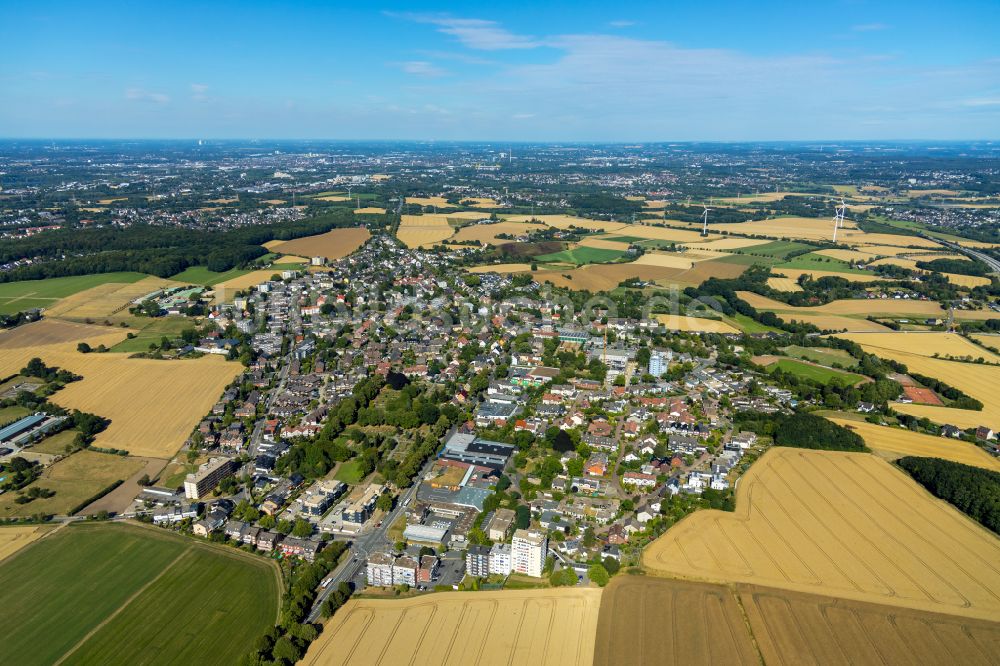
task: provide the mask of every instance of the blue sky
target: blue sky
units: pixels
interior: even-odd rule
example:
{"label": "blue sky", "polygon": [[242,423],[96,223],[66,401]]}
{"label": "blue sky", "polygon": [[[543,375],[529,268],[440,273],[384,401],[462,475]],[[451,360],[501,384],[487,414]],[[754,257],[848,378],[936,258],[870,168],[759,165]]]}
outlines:
{"label": "blue sky", "polygon": [[1000,139],[1000,1],[876,2],[841,0],[822,2],[465,2],[461,3],[283,2],[6,2],[0,5],[0,137],[287,138],[608,141],[860,139]]}

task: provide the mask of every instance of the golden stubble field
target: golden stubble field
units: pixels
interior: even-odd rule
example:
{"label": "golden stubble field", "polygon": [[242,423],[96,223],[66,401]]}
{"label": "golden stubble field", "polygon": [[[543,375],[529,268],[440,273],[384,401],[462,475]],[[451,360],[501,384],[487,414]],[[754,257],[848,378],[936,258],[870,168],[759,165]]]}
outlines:
{"label": "golden stubble field", "polygon": [[0,528],[0,562],[40,537],[53,528],[46,526],[4,526]]}
{"label": "golden stubble field", "polygon": [[693,332],[707,332],[725,334],[738,334],[742,332],[726,322],[713,319],[667,314],[657,314],[656,319],[670,331]]}
{"label": "golden stubble field", "polygon": [[447,216],[442,214],[434,215],[402,215],[400,225],[397,231],[397,238],[409,248],[416,248],[435,245],[452,236],[455,230],[448,222]]}
{"label": "golden stubble field", "polygon": [[820,306],[804,307],[793,306],[749,291],[740,291],[736,294],[756,309],[781,313],[815,315],[848,315],[862,316],[873,315],[905,315],[929,317],[942,317],[948,314],[936,301],[909,299],[849,299],[835,300]]}
{"label": "golden stubble field", "polygon": [[[61,406],[94,413],[112,420],[111,425],[95,439],[98,446],[128,450],[133,455],[168,459],[175,453],[200,419],[218,399],[223,390],[242,369],[241,364],[213,355],[197,359],[176,361],[128,358],[127,353],[81,353],[76,350],[77,341],[112,344],[124,338],[125,330],[104,333],[94,327],[66,329],[80,325],[45,319],[0,335],[0,375],[5,376],[16,373],[33,357],[40,357],[48,365],[64,368],[82,376],[82,380],[70,383],[51,398]],[[79,337],[73,340],[51,344],[25,344],[35,336],[41,339],[66,338],[68,330],[79,330]]]}
{"label": "golden stubble field", "polygon": [[637,664],[692,665],[696,664],[757,665],[759,661],[733,593],[726,586],[654,578],[650,576],[619,575],[604,589],[601,601],[593,666],[612,666]]}
{"label": "golden stubble field", "polygon": [[1000,616],[1000,540],[944,502],[937,500],[886,461],[869,454],[775,448],[756,462],[738,484],[736,512],[700,511],[685,518],[646,549],[641,560],[646,569],[660,575],[716,582],[738,582],[992,620]]}
{"label": "golden stubble field", "polygon": [[311,647],[301,663],[307,666],[426,664],[520,664],[588,666],[592,663],[601,596],[601,589],[561,588],[517,591],[440,593],[402,600],[369,600],[353,599],[340,609]]}
{"label": "golden stubble field", "polygon": [[[922,353],[932,353],[935,349],[927,346],[915,347],[920,353],[888,349],[878,336],[873,343],[873,339],[857,340],[867,352],[905,364],[910,371],[938,379],[960,390],[982,402],[984,406],[983,411],[978,411],[928,405],[893,403],[893,408],[900,412],[919,417],[926,417],[939,424],[951,424],[961,428],[968,428],[985,425],[996,429],[1000,428],[1000,397],[997,390],[1000,385],[1000,367],[944,360],[922,355]],[[849,339],[855,337],[850,335],[840,335]],[[990,353],[986,350],[982,350],[982,356]],[[914,340],[914,345],[921,344]]]}
{"label": "golden stubble field", "polygon": [[980,357],[990,363],[1000,363],[1000,357],[957,334],[946,332],[894,332],[878,335],[854,334],[840,335],[839,337],[853,341],[866,347],[871,347],[876,354],[881,350],[901,352],[933,357],[935,353],[941,357],[949,356],[959,358],[968,357],[974,360]]}
{"label": "golden stubble field", "polygon": [[828,417],[831,421],[853,430],[863,437],[869,447],[894,459],[904,456],[935,457],[1000,472],[1000,462],[981,448],[973,444],[958,440],[927,435],[903,429],[877,425],[871,423],[835,417]]}
{"label": "golden stubble field", "polygon": [[479,241],[484,244],[497,245],[514,242],[510,239],[498,238],[500,234],[516,237],[547,228],[545,225],[513,222],[499,222],[488,224],[474,224],[463,227],[449,240],[457,242],[468,241]]}
{"label": "golden stubble field", "polygon": [[655,282],[662,288],[674,283],[682,288],[688,286],[698,286],[710,277],[729,278],[736,277],[746,270],[747,266],[716,261],[696,261],[690,268],[674,268],[636,263],[594,264],[566,270],[539,270],[534,273],[535,280],[541,283],[549,280],[556,286],[577,290],[604,291],[613,289],[626,279],[633,278]]}
{"label": "golden stubble field", "polygon": [[924,664],[989,666],[996,663],[1000,648],[1000,624],[994,621],[986,621],[922,611],[755,586],[738,585],[737,589],[763,663],[784,666],[874,666]]}
{"label": "golden stubble field", "polygon": [[184,286],[184,283],[155,277],[148,277],[133,283],[124,284],[118,283],[108,283],[85,290],[61,299],[46,311],[46,316],[78,320],[92,319],[97,320],[111,319],[115,320],[129,316],[128,309],[134,299],[143,297],[160,289]]}
{"label": "golden stubble field", "polygon": [[321,256],[329,260],[335,260],[349,255],[362,246],[372,236],[366,227],[355,227],[353,228],[338,228],[325,233],[282,242],[271,247],[272,251],[290,255],[299,255],[307,257]]}

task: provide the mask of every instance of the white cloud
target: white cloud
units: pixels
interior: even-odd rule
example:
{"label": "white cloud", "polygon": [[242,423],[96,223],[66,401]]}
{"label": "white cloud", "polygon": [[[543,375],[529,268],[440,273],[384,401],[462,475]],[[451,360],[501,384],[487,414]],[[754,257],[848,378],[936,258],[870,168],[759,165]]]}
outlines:
{"label": "white cloud", "polygon": [[514,34],[502,27],[495,21],[480,19],[457,18],[448,16],[417,14],[407,14],[402,17],[418,22],[436,26],[440,32],[455,37],[465,46],[472,49],[492,51],[497,50],[528,49],[535,48],[542,45],[532,37]]}
{"label": "white cloud", "polygon": [[1000,107],[1000,98],[974,98],[964,100],[960,103],[964,106],[974,108],[987,107],[991,107],[995,106]]}
{"label": "white cloud", "polygon": [[398,64],[401,70],[412,75],[430,78],[436,78],[448,74],[447,71],[426,61],[407,61]]}
{"label": "white cloud", "polygon": [[614,20],[609,22],[610,27],[621,28],[630,27],[635,25],[635,22],[630,20]]}
{"label": "white cloud", "polygon": [[169,96],[163,93],[147,91],[141,88],[132,87],[125,90],[125,99],[136,101],[150,102],[158,104],[167,104],[170,100]]}
{"label": "white cloud", "polygon": [[208,84],[192,83],[191,82],[190,87],[192,92],[198,94],[202,94],[206,92],[209,88]]}

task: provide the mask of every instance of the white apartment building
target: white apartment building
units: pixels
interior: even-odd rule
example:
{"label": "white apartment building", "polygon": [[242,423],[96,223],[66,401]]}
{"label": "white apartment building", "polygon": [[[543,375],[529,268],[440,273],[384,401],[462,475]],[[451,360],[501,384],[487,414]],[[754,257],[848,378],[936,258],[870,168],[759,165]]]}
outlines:
{"label": "white apartment building", "polygon": [[511,546],[511,567],[513,571],[534,577],[541,577],[547,554],[547,538],[544,533],[519,528],[514,535]]}
{"label": "white apartment building", "polygon": [[387,553],[376,552],[369,555],[367,561],[366,572],[367,582],[369,586],[392,586],[393,582],[393,564],[395,559],[391,554]]}
{"label": "white apartment building", "polygon": [[489,574],[498,574],[506,576],[510,574],[512,569],[512,565],[511,544],[497,543],[492,546],[489,555]]}

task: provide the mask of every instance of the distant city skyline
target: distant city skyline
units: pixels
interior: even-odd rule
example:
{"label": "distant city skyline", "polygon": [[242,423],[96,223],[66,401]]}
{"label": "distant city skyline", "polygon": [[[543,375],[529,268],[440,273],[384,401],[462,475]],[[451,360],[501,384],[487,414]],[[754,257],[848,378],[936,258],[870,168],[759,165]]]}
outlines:
{"label": "distant city skyline", "polygon": [[949,3],[836,1],[823,3],[721,2],[675,7],[666,3],[510,2],[339,4],[307,2],[281,6],[262,2],[152,5],[105,2],[75,3],[42,1],[6,7],[0,31],[0,138],[156,138],[651,142],[655,141],[950,140],[1000,139],[1000,2],[971,1]]}

